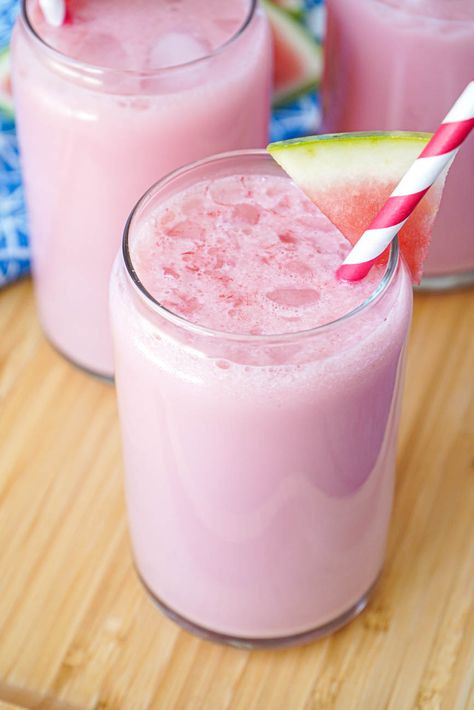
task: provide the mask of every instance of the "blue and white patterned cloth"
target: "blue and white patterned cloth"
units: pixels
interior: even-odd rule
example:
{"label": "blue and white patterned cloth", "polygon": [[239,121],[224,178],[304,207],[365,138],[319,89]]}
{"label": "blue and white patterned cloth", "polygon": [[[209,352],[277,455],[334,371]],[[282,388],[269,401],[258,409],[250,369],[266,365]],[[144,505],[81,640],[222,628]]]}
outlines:
{"label": "blue and white patterned cloth", "polygon": [[[20,170],[18,149],[13,118],[0,110],[0,286],[29,272],[29,254],[26,216]],[[10,34],[17,11],[17,0],[0,0],[0,49],[8,44]]]}
{"label": "blue and white patterned cloth", "polygon": [[[27,221],[21,177],[14,119],[2,112],[0,107],[0,287],[30,271]],[[315,93],[307,93],[288,105],[274,110],[271,120],[270,135],[272,141],[313,133],[319,122],[320,113],[318,97]],[[19,0],[0,0],[0,50],[8,45],[11,31],[18,9]],[[324,24],[324,9],[321,0],[305,0],[305,11],[303,20],[311,32],[320,40]]]}

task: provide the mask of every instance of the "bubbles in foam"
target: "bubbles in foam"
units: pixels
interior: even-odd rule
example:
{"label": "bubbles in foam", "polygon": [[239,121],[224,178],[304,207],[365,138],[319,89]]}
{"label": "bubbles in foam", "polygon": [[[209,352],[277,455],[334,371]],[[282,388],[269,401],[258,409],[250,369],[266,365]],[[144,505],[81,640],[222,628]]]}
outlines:
{"label": "bubbles in foam", "polygon": [[166,277],[170,277],[176,280],[180,279],[179,278],[179,273],[173,268],[168,266],[164,266],[166,267],[163,267],[163,275]]}
{"label": "bubbles in foam", "polygon": [[291,203],[289,198],[288,195],[286,195],[280,198],[273,210],[279,214],[285,215],[283,214],[288,214],[288,212],[291,207]]}
{"label": "bubbles in foam", "polygon": [[173,238],[182,239],[201,240],[204,235],[204,230],[203,226],[190,220],[183,220],[173,224],[166,229],[166,235]]}
{"label": "bubbles in foam", "polygon": [[218,179],[211,184],[209,188],[209,192],[212,199],[217,205],[233,205],[246,200],[249,196],[249,191],[242,179],[230,181],[223,179]]}
{"label": "bubbles in foam", "polygon": [[313,271],[308,265],[301,261],[297,260],[287,260],[282,265],[282,269],[291,275],[292,275],[308,280],[313,277]]}
{"label": "bubbles in foam", "polygon": [[181,206],[181,210],[183,214],[191,217],[196,216],[201,214],[202,210],[202,200],[197,196],[190,196],[186,199],[183,195],[183,201]]}
{"label": "bubbles in foam", "polygon": [[302,307],[314,304],[319,300],[319,292],[314,289],[307,288],[303,289],[293,288],[280,288],[267,293],[266,297],[278,305],[285,307]]}
{"label": "bubbles in foam", "polygon": [[[132,257],[139,275],[146,287],[162,304],[198,324],[226,332],[268,334],[305,330],[338,317],[359,304],[371,293],[382,271],[374,269],[368,278],[356,284],[345,284],[336,280],[335,272],[350,247],[346,240],[296,186],[284,177],[245,175],[221,178],[211,182],[202,182],[174,196],[156,210],[135,235],[135,243],[131,245]],[[282,199],[286,205],[285,213],[280,212]]]}
{"label": "bubbles in foam", "polygon": [[176,217],[174,212],[166,208],[160,216],[160,225],[164,228],[169,224],[174,222]]}
{"label": "bubbles in foam", "polygon": [[297,243],[297,239],[295,235],[289,230],[285,231],[285,232],[278,234],[278,237],[281,242],[285,244],[295,244]]}
{"label": "bubbles in foam", "polygon": [[258,206],[251,204],[237,204],[232,210],[230,217],[232,224],[237,226],[246,225],[256,225],[260,218],[261,211]]}

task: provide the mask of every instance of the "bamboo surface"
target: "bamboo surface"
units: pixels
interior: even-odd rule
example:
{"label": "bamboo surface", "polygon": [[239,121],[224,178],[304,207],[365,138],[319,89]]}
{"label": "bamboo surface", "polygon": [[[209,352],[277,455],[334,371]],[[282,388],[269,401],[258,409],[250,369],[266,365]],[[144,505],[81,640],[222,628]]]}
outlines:
{"label": "bamboo surface", "polygon": [[0,291],[0,710],[16,708],[159,710],[337,710],[474,709],[474,290],[447,295],[417,295],[408,358],[408,369],[399,450],[396,494],[384,575],[367,610],[354,622],[331,637],[296,650],[251,652],[222,647],[194,638],[160,615],[145,595],[132,569],[122,495],[120,443],[113,387],[87,376],[64,361],[46,342],[37,323],[30,283],[26,281]]}

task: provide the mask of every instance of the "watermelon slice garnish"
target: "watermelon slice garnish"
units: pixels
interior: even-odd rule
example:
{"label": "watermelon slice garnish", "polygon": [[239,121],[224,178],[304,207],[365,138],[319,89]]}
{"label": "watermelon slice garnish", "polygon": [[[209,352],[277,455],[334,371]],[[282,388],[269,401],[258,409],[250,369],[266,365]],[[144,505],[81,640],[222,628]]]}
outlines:
{"label": "watermelon slice garnish", "polygon": [[270,0],[261,0],[267,13],[272,31],[274,52],[273,101],[274,106],[284,105],[302,93],[315,88],[319,85],[322,69],[322,50],[320,45],[298,19],[290,12],[278,6]]}
{"label": "watermelon slice garnish", "polygon": [[[424,133],[395,132],[391,133],[368,133],[338,134],[314,136],[273,143],[268,146],[269,153],[352,244],[356,243],[389,196],[406,171],[419,155],[432,135]],[[415,283],[419,283],[430,242],[433,223],[439,206],[444,183],[444,175],[431,188],[416,208],[398,235],[401,252]],[[387,258],[386,253],[380,257],[382,261]]]}
{"label": "watermelon slice garnish", "polygon": [[14,113],[11,82],[10,59],[10,53],[8,48],[0,49],[0,110],[10,117],[12,117]]}

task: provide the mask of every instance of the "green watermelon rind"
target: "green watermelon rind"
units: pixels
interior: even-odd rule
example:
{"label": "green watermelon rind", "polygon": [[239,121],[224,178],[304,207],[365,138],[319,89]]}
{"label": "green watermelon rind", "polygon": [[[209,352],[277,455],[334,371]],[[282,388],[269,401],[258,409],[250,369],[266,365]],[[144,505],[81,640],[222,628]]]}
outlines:
{"label": "green watermelon rind", "polygon": [[10,95],[1,90],[1,84],[3,79],[10,76],[10,52],[8,47],[7,47],[0,50],[0,110],[8,117],[14,117],[14,111],[13,100]]}
{"label": "green watermelon rind", "polygon": [[[393,173],[397,162],[402,164],[405,171],[408,166],[404,146],[413,161],[416,156],[412,147],[418,144],[420,152],[433,134],[421,132],[380,132],[341,133],[302,137],[272,143],[266,149],[286,172],[306,191],[323,188],[338,180],[348,183],[352,181],[379,179],[385,170]],[[329,163],[325,162],[325,171],[321,173],[315,169],[315,161],[327,158]],[[360,160],[363,154],[369,155],[366,150],[370,147],[370,162]]]}
{"label": "green watermelon rind", "polygon": [[272,154],[280,151],[297,150],[306,149],[304,153],[314,155],[316,151],[329,143],[333,144],[346,151],[349,146],[359,147],[361,141],[376,144],[387,145],[387,138],[396,140],[400,142],[411,141],[426,142],[431,138],[432,134],[427,132],[389,131],[366,131],[364,132],[342,133],[322,134],[314,136],[306,136],[274,142],[268,145],[267,150]]}
{"label": "green watermelon rind", "polygon": [[283,108],[307,93],[318,90],[320,80],[309,79],[307,82],[296,85],[294,89],[288,90],[284,92],[279,92],[272,97],[272,108],[276,109]]}
{"label": "green watermelon rind", "polygon": [[288,13],[297,18],[302,18],[304,14],[305,5],[303,0],[280,0],[280,2],[273,0],[272,4],[278,7]]}
{"label": "green watermelon rind", "polygon": [[294,13],[274,4],[271,0],[262,0],[262,4],[267,13],[271,26],[279,31],[280,36],[283,35],[291,46],[292,51],[297,52],[305,68],[304,76],[299,79],[289,88],[281,90],[274,94],[272,102],[273,107],[278,108],[284,106],[308,91],[318,89],[322,73],[323,57],[321,44],[317,41],[300,21],[296,18]]}

